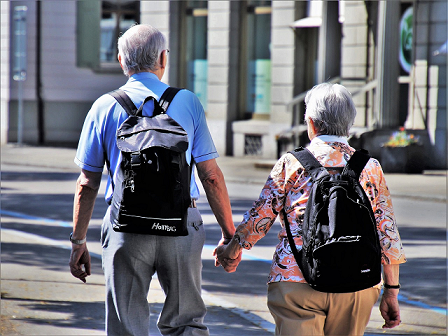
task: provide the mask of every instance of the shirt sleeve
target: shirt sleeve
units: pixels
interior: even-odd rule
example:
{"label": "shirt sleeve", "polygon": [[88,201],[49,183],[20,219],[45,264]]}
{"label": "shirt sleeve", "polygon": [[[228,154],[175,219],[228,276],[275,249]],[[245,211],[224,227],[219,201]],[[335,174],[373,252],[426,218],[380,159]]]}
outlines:
{"label": "shirt sleeve", "polygon": [[275,165],[270,174],[262,190],[258,199],[254,204],[253,207],[244,214],[243,220],[236,230],[235,236],[238,236],[240,244],[244,249],[251,249],[257,241],[264,237],[270,229],[275,221],[284,204],[285,192],[285,181],[286,171],[285,166],[286,164],[284,155]]}
{"label": "shirt sleeve", "polygon": [[406,258],[398,230],[393,208],[390,192],[387,186],[381,166],[377,160],[371,159],[366,168],[362,173],[360,181],[370,200],[375,218],[382,252],[382,264],[400,264],[406,262]]}
{"label": "shirt sleeve", "polygon": [[194,138],[192,150],[192,155],[196,163],[205,161],[219,157],[207,124],[205,114],[202,106],[198,98],[194,94],[192,99],[195,112],[194,123]]}
{"label": "shirt sleeve", "polygon": [[93,172],[102,172],[103,170],[105,160],[104,149],[100,132],[95,119],[97,110],[97,104],[94,104],[86,117],[81,133],[76,155],[74,162],[81,168]]}

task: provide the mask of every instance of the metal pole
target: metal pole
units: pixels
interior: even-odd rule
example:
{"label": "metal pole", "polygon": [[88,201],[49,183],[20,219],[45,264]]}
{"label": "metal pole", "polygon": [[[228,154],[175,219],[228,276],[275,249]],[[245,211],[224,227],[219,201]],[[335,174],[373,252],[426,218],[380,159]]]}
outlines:
{"label": "metal pole", "polygon": [[399,41],[399,30],[400,2],[392,1],[378,1],[378,33],[377,62],[378,66],[376,75],[378,82],[377,84],[376,109],[377,128],[390,128],[397,127],[399,123],[398,105],[399,87],[398,81],[399,73],[399,64],[397,60]]}
{"label": "metal pole", "polygon": [[36,1],[36,7],[37,12],[36,15],[36,78],[36,98],[37,102],[38,132],[38,143],[42,145],[45,141],[45,135],[44,112],[44,104],[42,94],[42,67],[41,63],[42,49],[42,38],[41,15],[42,17],[41,11],[42,1]]}
{"label": "metal pole", "polygon": [[340,76],[341,62],[341,25],[339,22],[339,1],[322,1],[322,23],[319,29],[318,52],[318,83],[328,82],[332,78]]}
{"label": "metal pole", "polygon": [[18,121],[17,123],[18,127],[17,140],[19,145],[22,145],[23,141],[23,81],[18,81]]}

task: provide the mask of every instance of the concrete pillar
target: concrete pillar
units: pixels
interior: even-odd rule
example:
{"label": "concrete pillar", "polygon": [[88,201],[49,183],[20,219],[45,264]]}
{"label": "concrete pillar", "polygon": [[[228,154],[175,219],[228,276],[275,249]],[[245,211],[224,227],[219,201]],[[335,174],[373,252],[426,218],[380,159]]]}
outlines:
{"label": "concrete pillar", "polygon": [[378,82],[377,91],[376,114],[379,128],[393,128],[399,125],[398,101],[399,93],[399,85],[398,81],[399,73],[398,53],[399,47],[399,35],[400,1],[380,1],[378,4],[378,34],[377,63],[377,78]]}
{"label": "concrete pillar", "polygon": [[426,108],[427,104],[428,70],[428,64],[427,60],[416,60],[411,69],[411,77],[412,79],[409,96],[409,110],[406,122],[404,127],[411,129],[426,129],[427,125],[427,112]]}
{"label": "concrete pillar", "polygon": [[240,3],[236,1],[208,1],[208,102],[207,121],[217,149],[221,155],[232,155],[233,151],[233,139],[231,125],[232,121],[236,120],[238,108],[238,75],[239,37],[239,22],[238,18]]}
{"label": "concrete pillar", "polygon": [[271,107],[269,131],[269,136],[263,138],[263,156],[267,158],[276,158],[277,154],[277,147],[276,136],[281,132],[290,127],[292,122],[292,114],[288,112],[286,106],[291,101],[294,96],[295,44],[295,35],[293,29],[290,28],[290,24],[296,20],[296,1],[272,1],[272,18],[271,43],[272,47],[271,56],[272,72],[271,76],[272,80],[271,93]]}
{"label": "concrete pillar", "polygon": [[[170,1],[141,1],[141,23],[149,24],[161,31],[165,36],[168,42],[169,48],[171,48],[170,44],[173,38],[170,34],[171,30],[170,23]],[[170,68],[176,68],[171,60],[171,54],[168,60],[168,66],[162,79],[162,82],[169,83],[170,73]]]}
{"label": "concrete pillar", "polygon": [[318,79],[319,83],[325,82],[334,77],[340,76],[341,58],[341,26],[339,22],[339,1],[322,1],[322,22],[319,33],[318,69]]}

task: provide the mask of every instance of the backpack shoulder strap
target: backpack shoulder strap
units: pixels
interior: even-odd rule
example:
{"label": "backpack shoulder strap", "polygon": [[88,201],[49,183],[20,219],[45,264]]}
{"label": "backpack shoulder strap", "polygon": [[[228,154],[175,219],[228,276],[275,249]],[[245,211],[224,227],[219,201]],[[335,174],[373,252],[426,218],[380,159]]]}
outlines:
{"label": "backpack shoulder strap", "polygon": [[119,89],[109,92],[110,95],[116,99],[118,103],[122,106],[129,116],[130,115],[136,115],[137,111],[137,109],[135,105],[129,97],[123,90]]}
{"label": "backpack shoulder strap", "polygon": [[371,157],[368,152],[367,150],[361,149],[356,151],[355,152],[347,163],[342,173],[342,175],[347,175],[352,177],[358,180],[361,173],[367,163]]}
{"label": "backpack shoulder strap", "polygon": [[286,229],[287,236],[291,251],[292,252],[297,264],[300,265],[300,255],[295,244],[291,231],[290,224],[287,218],[287,214],[283,207],[283,209],[281,211],[283,212],[285,229]]}
{"label": "backpack shoulder strap", "polygon": [[307,148],[300,147],[296,149],[288,152],[295,156],[297,160],[301,163],[305,170],[309,172],[311,176],[315,181],[329,174],[328,172]]}
{"label": "backpack shoulder strap", "polygon": [[183,90],[181,88],[169,87],[164,91],[159,101],[159,104],[165,112],[166,112],[171,102],[177,93],[181,90]]}

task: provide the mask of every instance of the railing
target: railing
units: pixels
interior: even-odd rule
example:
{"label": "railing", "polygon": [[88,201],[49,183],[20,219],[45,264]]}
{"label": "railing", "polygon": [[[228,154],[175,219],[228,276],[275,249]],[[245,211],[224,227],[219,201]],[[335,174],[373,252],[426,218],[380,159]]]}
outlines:
{"label": "railing", "polygon": [[[308,92],[308,90],[306,91],[301,93],[292,99],[287,105],[287,111],[291,111],[292,113],[292,127],[299,125],[303,120],[303,115],[304,111],[301,111],[301,105],[303,102]],[[342,80],[341,79],[340,77],[334,77],[327,82],[332,83],[338,83]]]}
{"label": "railing", "polygon": [[[290,129],[285,130],[277,135],[277,150],[279,156],[283,151],[287,151],[283,147],[291,145],[295,148],[301,145],[305,142],[301,141],[301,137],[305,135],[307,128],[304,124],[304,112],[303,103],[308,90],[301,93],[292,99],[287,105],[287,111],[292,113],[292,121]],[[364,125],[360,127],[364,130],[371,129],[375,126],[377,118],[374,115],[374,91],[377,87],[377,80],[375,79],[368,82],[360,88],[352,93],[352,97],[355,97],[361,94],[373,93],[365,97],[365,112]],[[332,83],[339,83],[342,81],[366,81],[366,78],[348,78],[334,77],[327,82]],[[370,101],[370,107],[369,104],[369,99]]]}

